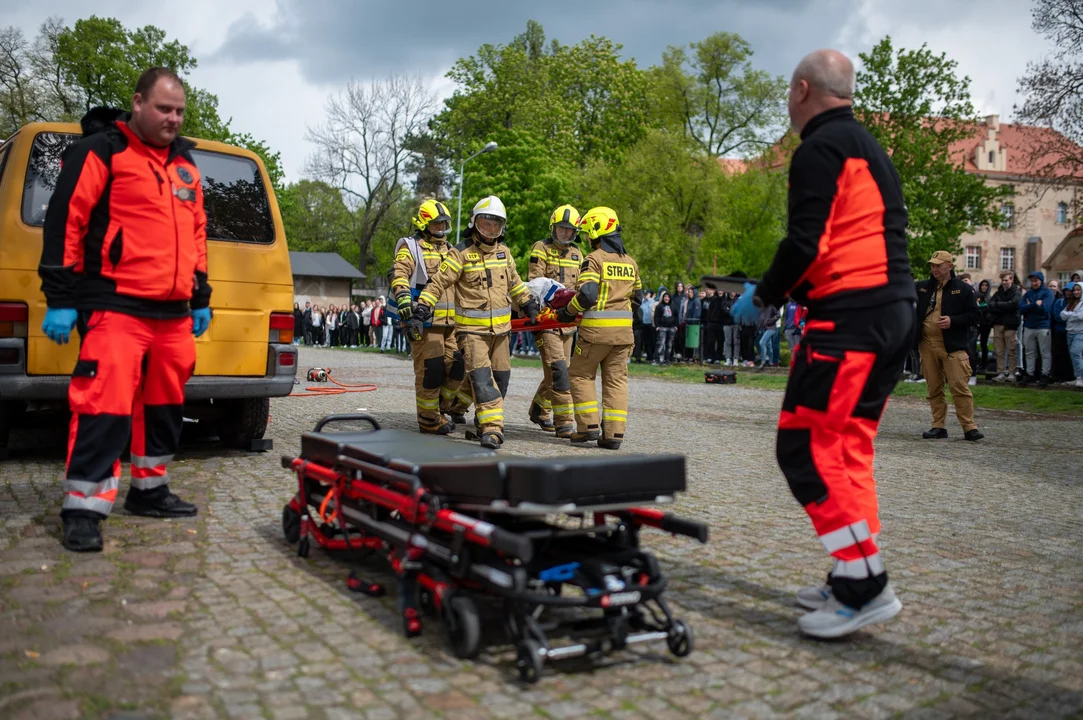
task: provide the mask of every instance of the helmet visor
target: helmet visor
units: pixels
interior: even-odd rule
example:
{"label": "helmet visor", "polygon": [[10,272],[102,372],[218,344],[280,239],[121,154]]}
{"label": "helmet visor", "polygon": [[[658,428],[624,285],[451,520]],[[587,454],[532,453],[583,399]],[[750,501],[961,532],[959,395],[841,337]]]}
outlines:
{"label": "helmet visor", "polygon": [[500,236],[504,228],[505,221],[501,218],[492,215],[482,214],[475,217],[475,228],[484,236],[490,238],[495,238]]}
{"label": "helmet visor", "polygon": [[577,233],[577,229],[570,225],[561,223],[554,226],[553,231],[553,236],[556,241],[563,244],[568,244],[572,242]]}
{"label": "helmet visor", "polygon": [[444,237],[448,234],[450,227],[449,220],[433,220],[428,223],[426,230],[433,236],[438,237]]}

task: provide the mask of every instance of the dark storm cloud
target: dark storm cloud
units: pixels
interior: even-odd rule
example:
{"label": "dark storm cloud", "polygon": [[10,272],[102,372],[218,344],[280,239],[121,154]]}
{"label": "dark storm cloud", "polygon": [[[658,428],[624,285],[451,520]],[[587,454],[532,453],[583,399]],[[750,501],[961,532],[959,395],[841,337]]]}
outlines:
{"label": "dark storm cloud", "polygon": [[484,43],[504,44],[523,31],[529,18],[541,22],[547,37],[571,45],[594,34],[607,37],[623,45],[622,53],[643,67],[658,63],[666,45],[685,45],[721,30],[736,31],[753,45],[756,66],[786,76],[803,53],[834,41],[840,25],[856,7],[859,0],[630,0],[626,1],[552,0],[542,3],[489,0],[389,2],[341,0],[277,0],[277,12],[261,17],[247,16],[232,23],[225,42],[210,61],[250,62],[297,59],[307,80],[326,84],[382,76],[394,72],[420,72],[428,76],[475,52]]}

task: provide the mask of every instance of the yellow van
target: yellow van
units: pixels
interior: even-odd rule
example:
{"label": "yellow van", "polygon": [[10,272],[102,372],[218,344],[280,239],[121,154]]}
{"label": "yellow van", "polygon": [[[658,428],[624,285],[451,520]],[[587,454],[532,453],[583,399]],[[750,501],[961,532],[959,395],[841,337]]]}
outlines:
{"label": "yellow van", "polygon": [[[212,289],[212,324],[197,341],[196,373],[187,384],[185,415],[231,446],[259,449],[267,425],[270,397],[289,395],[295,381],[297,354],[293,343],[293,282],[285,234],[273,188],[260,158],[250,151],[220,143],[198,140],[192,154],[202,176],[207,218],[208,274]],[[64,149],[82,135],[78,124],[37,123],[26,125],[0,145],[0,458],[6,453],[9,428],[25,410],[64,406],[70,374],[78,356],[78,342],[57,346],[40,331],[46,308],[37,272],[42,250],[42,227]]]}

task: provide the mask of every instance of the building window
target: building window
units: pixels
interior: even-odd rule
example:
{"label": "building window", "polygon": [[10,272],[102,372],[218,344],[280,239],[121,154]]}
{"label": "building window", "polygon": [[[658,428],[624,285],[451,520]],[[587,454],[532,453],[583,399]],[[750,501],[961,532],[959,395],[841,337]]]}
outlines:
{"label": "building window", "polygon": [[1057,206],[1056,222],[1063,225],[1068,223],[1068,205],[1064,202],[1060,202]]}
{"label": "building window", "polygon": [[989,151],[988,156],[988,161],[990,165],[995,165],[995,151]]}
{"label": "building window", "polygon": [[981,246],[968,246],[966,249],[966,270],[981,270]]}
{"label": "building window", "polygon": [[1001,271],[1015,271],[1015,249],[1010,247],[1001,248],[1000,257],[1000,267]]}
{"label": "building window", "polygon": [[1001,211],[1003,218],[1001,225],[1002,229],[1014,229],[1015,223],[1014,205],[1011,203],[1006,203],[1001,206]]}

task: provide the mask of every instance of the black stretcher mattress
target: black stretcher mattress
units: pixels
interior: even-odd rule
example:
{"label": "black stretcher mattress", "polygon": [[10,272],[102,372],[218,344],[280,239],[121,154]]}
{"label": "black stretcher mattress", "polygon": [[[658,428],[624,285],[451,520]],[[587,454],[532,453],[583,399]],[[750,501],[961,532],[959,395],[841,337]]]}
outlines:
{"label": "black stretcher mattress", "polygon": [[678,455],[628,455],[534,458],[512,456],[438,437],[399,430],[381,429],[363,432],[306,433],[302,436],[301,458],[327,466],[335,466],[340,455],[415,476],[429,489],[455,502],[490,504],[498,500],[514,506],[525,503],[541,505],[604,505],[631,502],[648,502],[686,489],[685,458]]}

